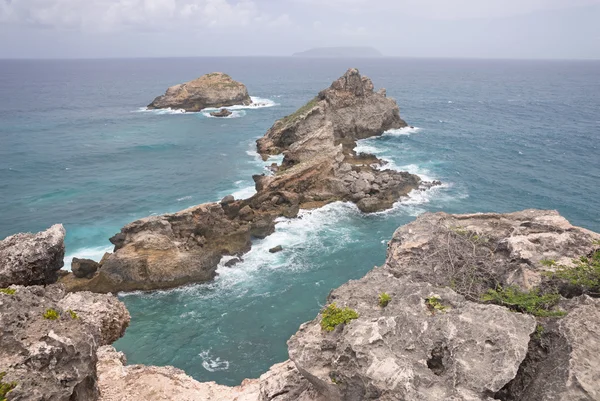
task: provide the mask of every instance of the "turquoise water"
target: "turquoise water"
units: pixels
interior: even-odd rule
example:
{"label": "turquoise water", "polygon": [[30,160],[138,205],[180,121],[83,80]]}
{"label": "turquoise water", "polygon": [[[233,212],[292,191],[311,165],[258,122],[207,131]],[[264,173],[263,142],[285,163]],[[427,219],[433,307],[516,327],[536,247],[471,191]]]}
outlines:
{"label": "turquoise water", "polygon": [[[154,293],[122,296],[132,315],[131,327],[115,347],[127,353],[129,362],[177,366],[198,379],[228,384],[238,384],[243,378],[260,376],[271,365],[287,358],[285,342],[301,323],[314,317],[329,291],[350,279],[358,278],[385,259],[386,242],[396,228],[426,211],[468,212],[516,210],[531,207],[557,209],[575,224],[600,232],[600,159],[598,155],[600,124],[600,62],[379,59],[375,60],[311,60],[257,58],[49,61],[0,61],[0,238],[21,231],[37,231],[61,221],[67,228],[67,265],[73,255],[98,258],[111,246],[107,239],[130,221],[148,215],[174,211],[236,192],[240,196],[252,194],[251,175],[262,172],[265,164],[254,154],[254,143],[277,119],[292,112],[353,65],[398,100],[403,118],[418,128],[363,141],[358,145],[387,159],[392,166],[444,181],[443,187],[402,200],[392,211],[370,216],[361,215],[352,205],[334,204],[313,212],[304,212],[298,220],[281,220],[274,235],[256,243],[244,262],[232,268],[219,268],[219,276],[213,283]],[[252,96],[261,98],[262,107],[236,110],[235,118],[217,119],[196,114],[139,111],[168,86],[213,71],[224,71],[247,84]],[[285,251],[274,255],[266,250],[283,244]]]}

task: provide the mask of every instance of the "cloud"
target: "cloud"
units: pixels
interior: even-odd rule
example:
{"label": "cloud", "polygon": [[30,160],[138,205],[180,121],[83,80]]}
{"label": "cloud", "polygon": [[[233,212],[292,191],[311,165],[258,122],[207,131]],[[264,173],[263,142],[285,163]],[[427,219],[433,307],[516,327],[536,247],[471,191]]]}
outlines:
{"label": "cloud", "polygon": [[256,3],[250,0],[84,0],[0,0],[0,22],[57,29],[76,29],[90,31],[114,31],[132,29],[140,30],[167,29],[167,30],[245,27],[255,22],[273,26],[289,23],[288,14],[272,15],[260,11]]}

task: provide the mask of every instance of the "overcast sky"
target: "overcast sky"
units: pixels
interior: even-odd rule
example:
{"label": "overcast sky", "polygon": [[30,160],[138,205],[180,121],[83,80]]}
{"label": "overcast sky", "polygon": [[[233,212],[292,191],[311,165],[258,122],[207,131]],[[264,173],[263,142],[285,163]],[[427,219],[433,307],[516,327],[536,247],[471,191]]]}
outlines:
{"label": "overcast sky", "polygon": [[334,46],[373,46],[388,56],[434,57],[529,58],[573,58],[600,59],[600,0],[0,0],[0,58],[121,57],[287,55],[313,47]]}

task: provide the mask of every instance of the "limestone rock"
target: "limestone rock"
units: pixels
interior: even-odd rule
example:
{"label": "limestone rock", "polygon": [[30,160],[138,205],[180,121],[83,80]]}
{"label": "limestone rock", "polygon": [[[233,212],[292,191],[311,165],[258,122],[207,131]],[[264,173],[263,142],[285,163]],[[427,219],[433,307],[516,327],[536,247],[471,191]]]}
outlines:
{"label": "limestone rock", "polygon": [[[300,329],[288,342],[290,357],[302,375],[329,401],[370,399],[391,400],[487,400],[488,395],[498,391],[515,376],[527,353],[530,335],[536,328],[535,319],[528,315],[512,313],[508,309],[492,305],[483,305],[469,301],[448,288],[438,288],[426,283],[413,283],[397,278],[387,269],[381,268],[373,271],[359,281],[353,281],[333,291],[328,300],[342,307],[348,306],[358,312],[359,318],[330,332],[323,331],[318,320],[302,325]],[[427,308],[426,299],[436,295],[447,310],[435,312]],[[378,304],[378,294],[383,292],[391,295],[391,302],[383,309]]]}
{"label": "limestone rock", "polygon": [[68,294],[57,303],[64,310],[71,310],[76,313],[78,318],[91,326],[98,327],[100,331],[98,341],[99,345],[106,345],[111,344],[123,336],[130,321],[130,315],[124,304],[112,295],[97,294],[89,292],[77,292]]}
{"label": "limestone rock", "polygon": [[245,85],[232,79],[229,75],[219,72],[203,75],[203,76],[194,80],[168,88],[165,94],[156,98],[148,107],[150,109],[161,109],[165,108],[182,109],[189,111],[199,111],[205,108],[218,108],[236,105],[250,105],[252,102]]}
{"label": "limestone rock", "polygon": [[65,251],[64,243],[65,231],[63,225],[57,224],[45,231],[34,234],[28,233],[21,233],[10,236],[0,242],[0,287],[6,287],[13,284],[18,285],[31,285],[50,284],[56,282],[58,278],[58,272],[64,264],[63,260]]}
{"label": "limestone rock", "polygon": [[92,278],[100,266],[99,263],[89,259],[81,259],[74,257],[71,264],[71,270],[76,278]]}
{"label": "limestone rock", "polygon": [[269,250],[270,253],[277,253],[283,251],[283,247],[280,245],[277,246],[270,249]]}

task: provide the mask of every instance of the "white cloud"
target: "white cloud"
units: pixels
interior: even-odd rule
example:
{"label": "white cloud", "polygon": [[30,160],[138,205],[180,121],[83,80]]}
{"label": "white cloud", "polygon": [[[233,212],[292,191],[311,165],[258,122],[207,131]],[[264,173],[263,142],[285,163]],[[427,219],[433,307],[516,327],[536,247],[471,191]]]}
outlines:
{"label": "white cloud", "polygon": [[0,0],[0,21],[16,24],[31,25],[62,29],[80,29],[88,31],[108,31],[134,28],[139,29],[160,29],[173,30],[185,28],[195,29],[233,27],[246,27],[257,20],[269,26],[279,26],[289,22],[289,16],[285,14],[273,16],[260,11],[256,3],[251,0],[81,0]]}

